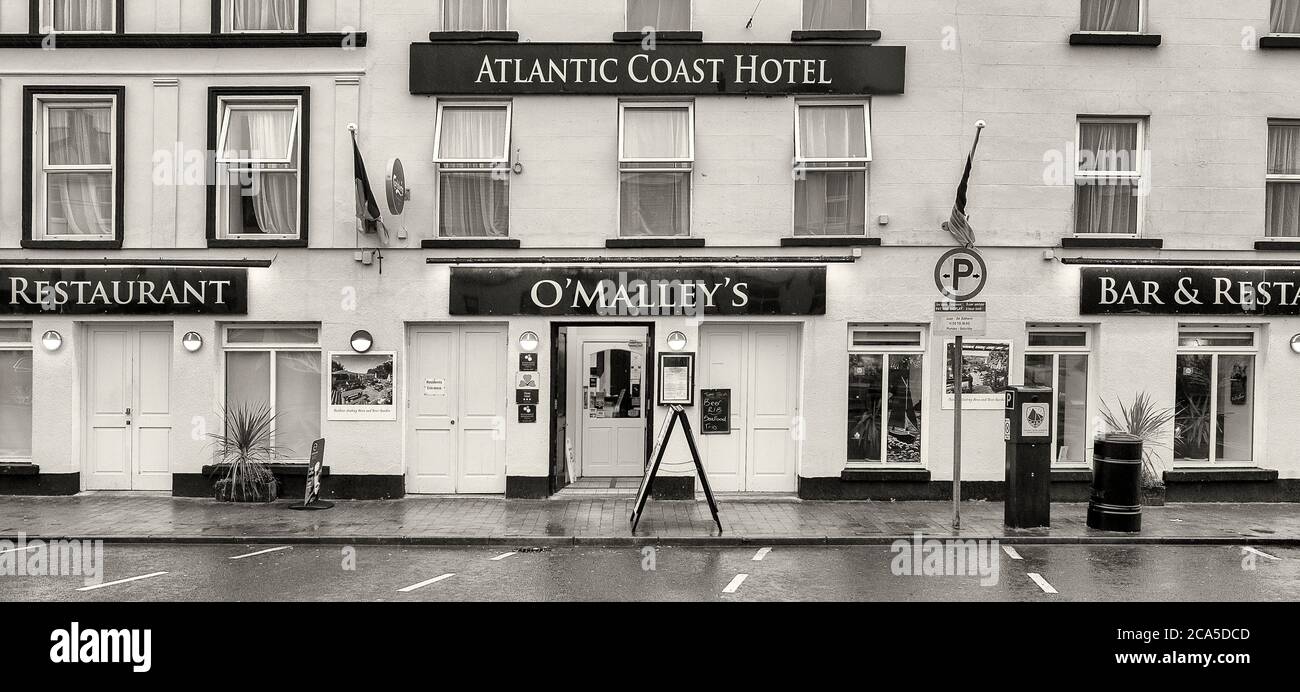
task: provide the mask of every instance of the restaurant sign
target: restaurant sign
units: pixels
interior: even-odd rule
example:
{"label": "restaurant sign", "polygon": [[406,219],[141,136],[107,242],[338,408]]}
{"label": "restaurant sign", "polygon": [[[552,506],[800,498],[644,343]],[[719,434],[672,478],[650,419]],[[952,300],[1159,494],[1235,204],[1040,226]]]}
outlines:
{"label": "restaurant sign", "polygon": [[1300,316],[1300,270],[1277,268],[1149,267],[1122,267],[1118,268],[1083,268],[1080,312],[1084,315],[1182,315],[1227,316],[1231,315]]}
{"label": "restaurant sign", "polygon": [[810,94],[843,95],[900,94],[905,90],[905,47],[852,44],[797,45],[793,44],[659,43],[649,51],[639,43],[529,43],[505,44],[447,43],[412,43],[410,54],[410,93],[441,96],[522,94],[637,95],[773,95]]}
{"label": "restaurant sign", "polygon": [[135,267],[0,267],[0,314],[107,315],[246,315],[248,311],[247,270],[219,268]]}
{"label": "restaurant sign", "polygon": [[452,316],[585,316],[644,317],[738,315],[824,315],[826,308],[826,267],[773,267],[625,268],[584,267],[532,269],[528,268],[453,268],[451,272],[449,309]]}

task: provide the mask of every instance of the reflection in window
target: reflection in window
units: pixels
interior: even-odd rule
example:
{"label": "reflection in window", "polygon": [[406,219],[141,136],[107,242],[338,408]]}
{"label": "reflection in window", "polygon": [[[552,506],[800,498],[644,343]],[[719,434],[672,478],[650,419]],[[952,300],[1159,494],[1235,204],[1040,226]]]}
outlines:
{"label": "reflection in window", "polygon": [[880,462],[883,458],[886,463],[921,464],[922,398],[922,354],[852,354],[850,358],[848,443],[850,462]]}
{"label": "reflection in window", "polygon": [[1253,451],[1255,356],[1247,354],[1180,354],[1177,359],[1176,387],[1175,458],[1180,461],[1232,462],[1239,463],[1252,461]]}

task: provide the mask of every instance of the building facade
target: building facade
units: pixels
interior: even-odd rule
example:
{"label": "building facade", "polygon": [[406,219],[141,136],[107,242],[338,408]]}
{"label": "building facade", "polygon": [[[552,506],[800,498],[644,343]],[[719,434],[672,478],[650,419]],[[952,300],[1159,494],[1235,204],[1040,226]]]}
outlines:
{"label": "building facade", "polygon": [[[674,401],[686,401],[714,490],[797,494],[806,499],[937,499],[949,496],[952,471],[951,341],[934,330],[938,261],[955,245],[944,229],[978,120],[985,120],[969,193],[987,307],[987,335],[967,340],[963,479],[969,497],[999,499],[1003,492],[1002,389],[1021,382],[1053,387],[1054,493],[1060,499],[1086,495],[1093,433],[1142,394],[1171,415],[1153,451],[1172,500],[1300,500],[1300,100],[1300,0],[1027,0],[765,0],[307,0],[3,1],[0,12],[0,494],[66,494],[94,490],[147,490],[194,497],[212,493],[210,437],[226,408],[268,406],[285,460],[277,469],[292,492],[315,439],[326,439],[326,497],[375,498],[461,493],[543,498],[582,478],[639,477]],[[684,444],[670,441],[661,493],[688,498],[696,487]],[[355,150],[364,160],[383,223],[358,220]]]}

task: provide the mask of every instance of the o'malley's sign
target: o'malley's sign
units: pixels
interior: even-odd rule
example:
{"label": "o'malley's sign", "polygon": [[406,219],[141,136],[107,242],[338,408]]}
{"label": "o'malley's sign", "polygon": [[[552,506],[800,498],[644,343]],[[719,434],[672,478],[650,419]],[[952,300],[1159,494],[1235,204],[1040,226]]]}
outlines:
{"label": "o'malley's sign", "polygon": [[247,270],[221,268],[135,267],[84,268],[80,267],[0,267],[0,314],[109,315],[246,315],[248,311]]}
{"label": "o'malley's sign", "polygon": [[1080,313],[1086,315],[1188,315],[1221,316],[1235,315],[1300,316],[1300,270],[1279,268],[1149,267],[1116,267],[1112,268],[1085,268],[1081,270],[1082,280]]}
{"label": "o'malley's sign", "polygon": [[591,44],[583,43],[488,43],[412,43],[410,53],[410,93],[422,95],[582,94],[587,95],[765,95],[817,94],[836,95],[902,94],[904,90],[906,48],[899,46],[880,47],[863,44],[784,44],[660,43],[648,50],[638,43]]}

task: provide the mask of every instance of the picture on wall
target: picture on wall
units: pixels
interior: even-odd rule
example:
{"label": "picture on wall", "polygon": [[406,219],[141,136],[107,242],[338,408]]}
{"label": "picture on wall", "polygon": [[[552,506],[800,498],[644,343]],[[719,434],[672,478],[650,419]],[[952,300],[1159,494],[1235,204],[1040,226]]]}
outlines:
{"label": "picture on wall", "polygon": [[330,356],[331,378],[328,420],[361,421],[396,420],[395,390],[396,374],[396,352],[387,352],[360,354],[331,352]]}
{"label": "picture on wall", "polygon": [[[1011,383],[1009,378],[1012,347],[1011,341],[975,341],[963,343],[963,368],[962,397],[963,409],[980,410],[1002,410],[1005,405],[1005,392]],[[950,341],[945,344],[944,372],[945,392],[943,409],[954,409],[953,357],[954,343]]]}

